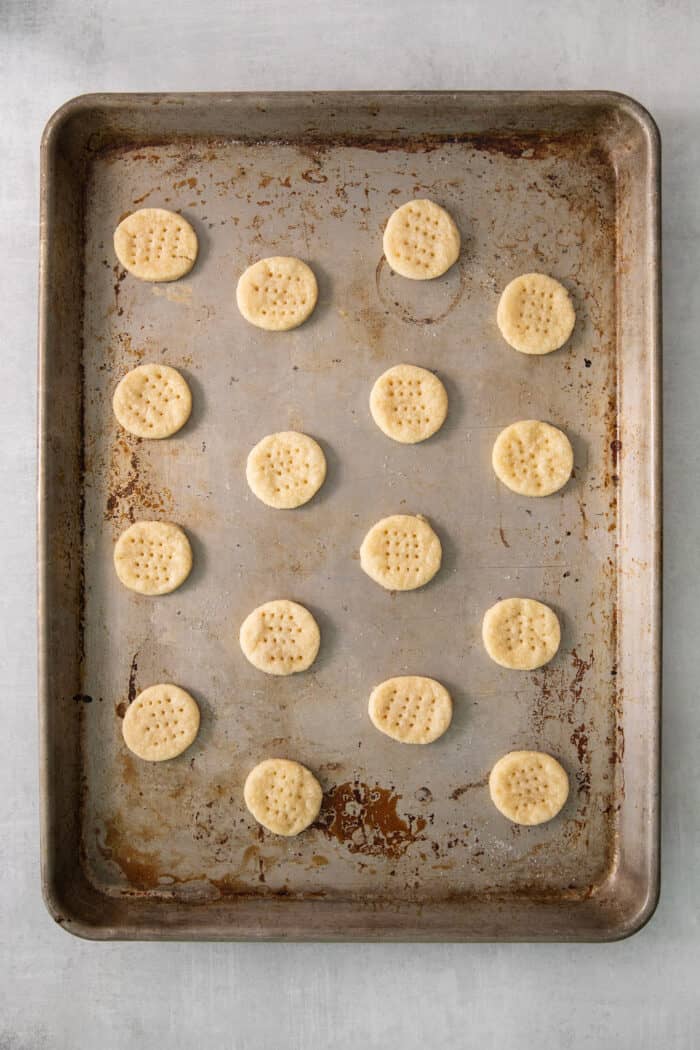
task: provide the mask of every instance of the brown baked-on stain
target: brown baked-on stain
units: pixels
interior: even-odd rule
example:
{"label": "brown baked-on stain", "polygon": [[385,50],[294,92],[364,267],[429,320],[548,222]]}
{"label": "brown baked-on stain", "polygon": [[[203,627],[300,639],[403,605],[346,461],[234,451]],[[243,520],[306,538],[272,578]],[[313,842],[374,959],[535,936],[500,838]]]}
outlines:
{"label": "brown baked-on stain", "polygon": [[112,862],[121,870],[131,887],[141,890],[152,889],[159,885],[159,880],[166,874],[161,869],[161,863],[159,853],[141,850],[123,841],[120,821],[116,818],[105,820],[103,842],[100,841],[99,829],[95,830],[97,849],[103,858]]}
{"label": "brown baked-on stain", "polygon": [[130,667],[128,682],[128,703],[131,704],[137,695],[138,690],[136,682],[136,678],[138,670],[138,664],[137,660],[139,655],[140,650],[137,650],[133,655]]}
{"label": "brown baked-on stain", "polygon": [[378,785],[371,786],[356,779],[332,787],[325,793],[320,815],[314,825],[326,835],[340,843],[353,853],[399,859],[413,843],[422,839],[422,833],[428,823],[426,819],[408,814],[402,818],[397,812],[397,806],[402,797],[392,788],[383,788]]}
{"label": "brown baked-on stain", "polygon": [[[120,264],[114,264],[113,271],[115,278],[114,288],[115,304],[115,311],[118,317],[123,315],[123,308],[120,304],[119,298],[120,294],[120,288],[122,281],[127,277],[127,271],[120,266]],[[123,218],[124,218],[131,213],[127,213]],[[120,223],[122,220],[120,217]]]}
{"label": "brown baked-on stain", "polygon": [[104,520],[113,524],[118,531],[137,520],[137,510],[140,517],[145,511],[161,514],[170,514],[174,508],[174,500],[171,490],[165,486],[158,492],[144,475],[137,444],[141,439],[133,439],[134,444],[125,438],[118,438],[113,445],[109,472],[108,491],[104,514]]}
{"label": "brown baked-on stain", "polygon": [[464,784],[457,787],[450,794],[450,799],[457,800],[464,794],[469,791],[474,789],[485,788],[488,784],[488,775],[486,775],[477,781]]}
{"label": "brown baked-on stain", "polygon": [[532,725],[539,734],[543,731],[545,723],[549,720],[564,720],[573,727],[576,723],[577,705],[582,699],[585,676],[594,664],[594,654],[591,650],[587,659],[579,656],[577,650],[573,648],[571,656],[571,664],[574,670],[573,677],[568,677],[566,668],[555,663],[547,665],[537,672],[533,673],[533,679],[539,690],[539,694],[535,697],[532,707]]}

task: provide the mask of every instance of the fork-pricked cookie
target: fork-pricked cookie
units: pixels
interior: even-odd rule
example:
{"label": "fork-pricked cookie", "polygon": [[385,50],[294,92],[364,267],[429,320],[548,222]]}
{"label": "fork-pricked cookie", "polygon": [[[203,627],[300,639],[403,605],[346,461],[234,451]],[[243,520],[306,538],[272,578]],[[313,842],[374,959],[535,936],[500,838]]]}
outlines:
{"label": "fork-pricked cookie", "polygon": [[498,602],[485,612],[482,627],[482,635],[484,646],[490,658],[503,667],[519,670],[533,670],[549,662],[557,654],[561,636],[559,620],[553,610],[545,604],[530,598],[511,597]]}
{"label": "fork-pricked cookie", "polygon": [[138,366],[127,373],[118,384],[113,396],[113,409],[118,422],[128,431],[136,436],[147,439],[163,439],[171,436],[181,429],[190,417],[192,403],[191,393],[188,384],[177,370],[169,366],[148,363]]}
{"label": "fork-pricked cookie", "polygon": [[129,589],[148,596],[159,596],[172,592],[186,580],[192,568],[192,551],[188,538],[182,529],[173,523],[154,521],[138,521],[128,528],[119,536],[114,549],[114,566],[120,582]]}
{"label": "fork-pricked cookie", "polygon": [[247,776],[244,787],[244,797],[246,805],[256,821],[275,834],[289,837],[297,835],[308,827],[318,816],[322,801],[322,788],[315,776],[306,767],[295,761],[279,758],[269,758],[258,764]]}
{"label": "fork-pricked cookie", "polygon": [[370,395],[370,410],[375,423],[387,436],[400,443],[413,444],[426,440],[439,430],[447,417],[448,403],[447,393],[443,384],[433,373],[423,368],[408,364],[399,364],[387,370],[375,382]]}
{"label": "fork-pricked cookie", "polygon": [[575,324],[575,311],[569,294],[565,287],[553,278],[540,273],[527,273],[515,278],[504,289],[497,308],[497,323],[503,337],[512,347],[522,353],[534,355],[548,354],[560,348],[569,339]]}
{"label": "fork-pricked cookie", "polygon": [[435,741],[448,729],[452,718],[452,699],[446,688],[436,680],[421,676],[398,676],[382,682],[372,691],[369,702],[369,715],[374,726],[381,732],[401,743],[425,745]]}
{"label": "fork-pricked cookie", "polygon": [[312,437],[292,430],[268,435],[259,441],[247,456],[246,477],[251,491],[265,504],[276,509],[292,509],[307,503],[322,486],[326,476],[326,458],[320,446]]}
{"label": "fork-pricked cookie", "polygon": [[568,775],[559,762],[547,753],[532,751],[513,751],[500,758],[493,767],[489,777],[489,792],[494,805],[508,819],[515,823],[532,826],[549,821],[560,812],[567,800],[569,792],[569,782]]}
{"label": "fork-pricked cookie", "polygon": [[200,723],[200,710],[195,700],[185,690],[174,684],[156,684],[142,691],[128,707],[122,723],[123,738],[128,748],[140,758],[147,761],[159,762],[174,758],[187,749],[197,736]]}
{"label": "fork-pricked cookie", "polygon": [[492,464],[495,474],[503,484],[518,494],[533,497],[542,497],[550,495],[562,488],[570,478],[574,463],[573,449],[567,436],[560,429],[539,420],[522,420],[509,425],[498,436],[494,444],[492,454]]}
{"label": "fork-pricked cookie", "polygon": [[425,199],[416,199],[401,205],[390,217],[383,233],[383,250],[390,267],[398,274],[409,279],[422,280],[437,278],[446,272],[458,259],[461,245],[460,233],[454,221],[447,211],[432,201]]}
{"label": "fork-pricked cookie", "polygon": [[315,661],[320,645],[320,630],[312,614],[303,606],[293,601],[279,599],[265,603],[251,612],[242,624],[239,634],[240,645],[245,656],[255,667],[268,674],[280,676],[288,675],[306,670]]}
{"label": "fork-pricked cookie", "polygon": [[236,293],[239,310],[245,319],[257,327],[272,331],[283,331],[293,329],[304,323],[314,310],[318,297],[318,288],[316,278],[310,267],[300,259],[293,257],[270,257],[258,261],[246,269],[239,279]]}
{"label": "fork-pricked cookie", "polygon": [[360,549],[360,566],[373,580],[386,589],[404,591],[416,589],[428,583],[440,569],[442,555],[442,547],[438,536],[424,517],[400,514],[381,519],[367,532]]}
{"label": "fork-pricked cookie", "polygon": [[179,279],[192,269],[198,255],[198,243],[196,234],[191,224],[180,215],[169,210],[157,208],[146,208],[134,212],[119,223],[114,234],[114,249],[121,265],[134,276],[142,280],[152,282],[167,282]]}

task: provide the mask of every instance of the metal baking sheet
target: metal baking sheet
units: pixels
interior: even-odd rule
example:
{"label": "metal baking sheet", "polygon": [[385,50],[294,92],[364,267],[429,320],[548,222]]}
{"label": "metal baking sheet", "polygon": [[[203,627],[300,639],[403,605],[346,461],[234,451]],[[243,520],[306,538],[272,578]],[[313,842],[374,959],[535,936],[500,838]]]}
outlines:
{"label": "metal baking sheet", "polygon": [[[635,931],[654,909],[658,882],[659,478],[658,141],[652,120],[634,101],[610,93],[87,96],[69,103],[49,122],[42,149],[40,582],[43,886],[49,910],[68,930],[94,938],[610,939]],[[562,279],[576,302],[577,324],[567,348],[542,359],[519,355],[502,342],[494,323],[498,295],[513,275],[539,269]],[[564,427],[575,446],[575,476],[563,492],[539,501],[520,498],[496,483],[489,452],[500,427],[533,416]],[[112,253],[112,231],[123,216],[142,205],[180,210],[197,229],[201,253],[193,273],[171,286],[142,283],[124,274]],[[360,571],[357,550],[369,525],[393,511],[425,513],[444,541],[444,566],[431,585],[412,593],[385,593]],[[433,198],[450,210],[464,235],[461,260],[439,281],[412,283],[392,274],[381,254],[381,228],[395,206],[417,195]],[[265,433],[290,427],[313,435],[326,451],[329,478],[314,501],[294,512],[273,512],[251,496],[243,472],[247,452]],[[298,254],[319,276],[320,302],[308,324],[288,334],[265,333],[245,323],[235,307],[236,276],[253,260],[269,254]],[[146,599],[121,588],[112,569],[112,546],[121,529],[139,517],[177,520],[191,536],[196,564],[187,585],[166,598]],[[238,626],[253,606],[277,596],[296,599],[311,608],[323,631],[320,657],[309,672],[286,679],[266,678],[245,661],[237,643]],[[404,360],[435,370],[448,388],[451,413],[441,432],[423,446],[399,446],[378,432],[367,409],[371,383],[385,368]],[[539,748],[557,755],[571,775],[571,798],[557,821],[535,829],[512,826],[490,804],[485,781],[494,760],[512,748]],[[262,832],[244,808],[241,786],[253,763],[275,753],[298,759],[318,774],[325,800],[317,825],[291,842]],[[194,416],[173,440],[148,443],[122,432],[110,411],[114,385],[131,366],[156,359],[181,369],[194,391]],[[120,719],[139,689],[161,680],[178,682],[198,699],[203,715],[201,735],[184,756],[166,764],[141,763],[123,747]],[[532,673],[510,673],[489,661],[479,640],[482,614],[498,597],[532,595],[554,606],[564,626],[561,650],[550,666]],[[401,747],[373,730],[365,711],[372,686],[404,672],[431,675],[446,683],[456,701],[453,727],[428,748]]]}

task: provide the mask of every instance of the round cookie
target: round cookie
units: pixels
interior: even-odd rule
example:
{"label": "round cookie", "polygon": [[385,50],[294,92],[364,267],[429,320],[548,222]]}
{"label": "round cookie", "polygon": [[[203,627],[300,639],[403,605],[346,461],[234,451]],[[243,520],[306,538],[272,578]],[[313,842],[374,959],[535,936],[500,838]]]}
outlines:
{"label": "round cookie", "polygon": [[239,636],[241,648],[247,659],[258,669],[272,675],[282,676],[304,671],[313,664],[320,646],[320,631],[314,618],[308,610],[300,604],[287,600],[273,600],[260,606],[250,613],[241,626]]}
{"label": "round cookie", "polygon": [[127,528],[118,539],[114,551],[114,565],[119,580],[128,588],[141,594],[152,596],[162,595],[172,592],[186,580],[192,567],[192,551],[188,538],[180,527],[171,523],[155,521],[139,521]]}
{"label": "round cookie", "polygon": [[318,816],[322,801],[322,789],[318,781],[308,769],[295,761],[278,758],[269,758],[258,764],[247,776],[244,787],[244,797],[246,805],[256,821],[275,834],[286,836],[295,836],[307,828]]}
{"label": "round cookie", "polygon": [[442,551],[440,540],[424,517],[400,514],[387,517],[377,522],[366,535],[360,548],[360,563],[363,570],[376,582],[386,589],[403,591],[416,589],[428,583],[438,571],[441,565]]}
{"label": "round cookie", "polygon": [[160,439],[172,436],[186,423],[191,413],[192,401],[190,388],[179,372],[170,366],[153,364],[144,364],[136,367],[126,374],[118,384],[113,397],[113,410],[118,421],[124,429],[141,438]]}
{"label": "round cookie", "polygon": [[198,705],[188,692],[173,684],[156,684],[142,691],[128,707],[122,723],[123,738],[128,748],[142,760],[157,762],[172,759],[186,750],[197,736],[200,723],[200,713]]}
{"label": "round cookie", "polygon": [[411,444],[423,441],[440,429],[447,415],[448,405],[447,393],[441,381],[431,372],[414,365],[400,364],[389,369],[376,380],[370,395],[370,410],[375,423],[387,436],[400,443]]}
{"label": "round cookie", "polygon": [[452,717],[452,700],[448,691],[437,680],[420,676],[400,676],[384,681],[372,691],[369,702],[369,713],[372,723],[379,731],[400,742],[410,744],[428,744],[439,738],[449,727]]}
{"label": "round cookie", "polygon": [[575,325],[575,311],[569,294],[565,287],[553,278],[539,273],[528,273],[515,278],[504,289],[497,308],[497,323],[503,337],[513,348],[525,354],[542,355],[558,350],[569,338]]}
{"label": "round cookie", "polygon": [[246,477],[251,490],[264,504],[277,509],[292,509],[303,505],[312,498],[324,482],[326,474],[326,461],[323,451],[316,441],[307,435],[293,431],[287,431],[267,435],[252,449],[247,458]]}
{"label": "round cookie", "polygon": [[557,653],[560,642],[560,626],[556,614],[546,605],[533,599],[512,597],[500,601],[487,610],[482,623],[482,639],[488,655],[502,667],[521,670],[533,670],[549,662]]}
{"label": "round cookie", "polygon": [[384,230],[383,241],[384,254],[392,270],[404,277],[417,280],[433,279],[442,275],[455,263],[459,256],[461,242],[459,230],[448,212],[430,200],[417,199],[400,206],[390,217]]}
{"label": "round cookie", "polygon": [[562,488],[568,481],[572,473],[574,458],[572,446],[567,436],[559,429],[547,423],[536,420],[522,420],[509,425],[498,436],[492,449],[492,466],[497,477],[511,490],[521,495],[536,497],[548,496]]}
{"label": "round cookie", "polygon": [[494,805],[509,820],[518,824],[532,826],[547,822],[558,814],[566,802],[569,792],[569,780],[566,772],[558,761],[548,754],[535,751],[513,751],[500,758],[492,768],[489,778],[489,792]]}
{"label": "round cookie", "polygon": [[238,308],[245,319],[257,327],[272,331],[290,330],[302,324],[314,310],[318,297],[318,287],[314,273],[306,263],[295,257],[270,257],[258,261],[246,269],[239,279],[236,292]]}
{"label": "round cookie", "polygon": [[121,221],[114,232],[114,246],[117,257],[124,268],[139,279],[151,282],[165,282],[179,279],[191,270],[197,258],[198,244],[196,233],[190,224],[180,215],[168,210],[156,208],[147,208],[136,211]]}

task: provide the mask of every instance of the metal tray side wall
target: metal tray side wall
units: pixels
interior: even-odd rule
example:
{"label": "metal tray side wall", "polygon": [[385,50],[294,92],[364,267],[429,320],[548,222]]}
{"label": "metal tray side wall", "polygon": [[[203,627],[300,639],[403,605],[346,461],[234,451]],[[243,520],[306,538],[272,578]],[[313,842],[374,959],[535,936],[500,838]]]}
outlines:
{"label": "metal tray side wall", "polygon": [[[51,406],[42,410],[42,505],[52,513],[42,517],[40,549],[42,589],[42,711],[45,891],[51,910],[76,932],[99,937],[232,937],[484,939],[607,938],[629,933],[648,916],[656,896],[657,685],[658,665],[652,658],[651,675],[630,657],[658,639],[658,539],[644,534],[643,523],[658,519],[658,493],[654,486],[656,463],[656,379],[658,308],[653,272],[657,239],[657,145],[646,117],[624,100],[602,96],[457,95],[397,96],[208,96],[79,99],[51,129],[44,147],[42,273],[42,392],[51,394]],[[489,899],[489,895],[422,902],[419,912],[410,900],[380,909],[362,898],[309,900],[233,895],[198,906],[196,897],[168,901],[149,894],[107,895],[86,883],[78,856],[80,780],[84,773],[80,739],[85,710],[80,663],[80,525],[80,408],[74,392],[83,385],[75,349],[80,343],[82,295],[81,273],[82,183],[86,157],[108,145],[166,142],[181,135],[311,140],[329,132],[385,141],[398,136],[462,133],[466,115],[469,133],[503,135],[503,148],[522,134],[573,134],[583,118],[598,130],[616,161],[620,192],[617,251],[627,262],[618,285],[620,420],[620,517],[624,539],[619,548],[619,694],[623,699],[618,728],[627,731],[627,755],[614,766],[617,817],[614,860],[606,880],[589,900],[530,896]],[[652,294],[641,313],[637,300],[640,286]],[[633,344],[645,345],[644,368],[639,369]],[[51,324],[60,306],[65,312],[62,325]],[[651,405],[652,427],[642,413]],[[56,186],[64,185],[65,199],[58,199]]]}

